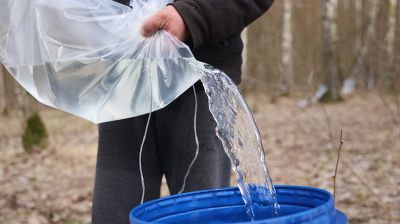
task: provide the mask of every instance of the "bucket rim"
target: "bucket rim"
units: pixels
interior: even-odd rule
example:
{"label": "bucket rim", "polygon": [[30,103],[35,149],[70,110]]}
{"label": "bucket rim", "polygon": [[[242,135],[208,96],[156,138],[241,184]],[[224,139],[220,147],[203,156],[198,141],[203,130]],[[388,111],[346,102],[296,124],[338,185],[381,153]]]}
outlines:
{"label": "bucket rim", "polygon": [[[282,185],[274,185],[277,193],[278,201],[279,203],[279,196],[283,194],[290,195],[294,195],[303,194],[307,192],[318,194],[328,199],[316,207],[313,207],[304,212],[296,213],[279,217],[269,218],[267,222],[273,224],[276,223],[281,223],[289,218],[301,221],[311,219],[315,217],[321,216],[322,214],[333,213],[332,216],[334,220],[337,215],[344,215],[340,212],[338,213],[334,206],[334,202],[332,194],[326,190],[319,188],[308,186]],[[170,201],[172,202],[176,199],[205,194],[216,193],[216,194],[227,193],[232,195],[239,192],[239,187],[229,187],[225,188],[221,188],[202,190],[173,195],[168,196],[146,202],[133,208],[129,214],[129,218],[132,223],[136,223],[136,222],[145,224],[153,222],[144,221],[138,218],[136,213],[139,211],[156,206],[160,204],[172,204],[167,202]],[[265,220],[257,220],[252,223],[256,224],[265,222]],[[235,224],[245,223],[249,223],[251,222],[238,222]],[[240,201],[244,204],[242,200]]]}

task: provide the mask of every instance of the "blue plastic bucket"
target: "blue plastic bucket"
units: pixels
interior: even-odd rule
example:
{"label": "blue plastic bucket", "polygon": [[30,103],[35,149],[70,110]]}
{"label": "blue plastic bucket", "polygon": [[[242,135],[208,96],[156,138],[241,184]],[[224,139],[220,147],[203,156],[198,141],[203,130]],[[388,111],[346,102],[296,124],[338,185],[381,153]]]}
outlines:
{"label": "blue plastic bucket", "polygon": [[[246,210],[238,188],[226,188],[220,189],[192,192],[167,197],[147,202],[133,209],[129,216],[131,224],[160,223],[188,224],[223,223],[252,223],[246,213]],[[256,224],[266,223],[271,224],[299,224],[303,223],[322,224],[347,224],[347,217],[341,212],[335,209],[332,194],[324,190],[312,187],[294,186],[284,186],[276,186],[278,200],[281,207],[279,216],[276,217],[272,215],[271,207],[255,207],[257,216]]]}

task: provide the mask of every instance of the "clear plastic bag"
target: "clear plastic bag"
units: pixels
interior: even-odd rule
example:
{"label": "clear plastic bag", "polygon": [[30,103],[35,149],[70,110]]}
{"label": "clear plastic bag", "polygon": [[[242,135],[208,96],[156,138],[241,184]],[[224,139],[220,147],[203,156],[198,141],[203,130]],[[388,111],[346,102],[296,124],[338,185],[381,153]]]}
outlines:
{"label": "clear plastic bag", "polygon": [[[264,152],[256,124],[235,83],[222,72],[194,59],[190,49],[165,31],[160,31],[150,38],[145,38],[140,35],[140,29],[144,19],[168,4],[167,0],[134,0],[132,9],[111,0],[0,0],[0,60],[22,86],[41,102],[97,123],[133,117],[163,108],[201,78],[210,102],[210,109],[217,123],[217,131],[238,178],[239,186],[250,215],[254,217],[253,204],[273,203],[277,209],[275,192],[264,161]],[[142,178],[143,192],[144,197],[144,182]]]}
{"label": "clear plastic bag", "polygon": [[109,0],[0,0],[0,60],[20,84],[40,102],[97,123],[133,117],[163,108],[201,78],[199,68],[201,64],[195,60],[189,48],[184,44],[165,31],[160,31],[150,38],[144,38],[139,34],[144,19],[168,4],[167,0],[148,1],[144,0],[132,0],[132,8]]}

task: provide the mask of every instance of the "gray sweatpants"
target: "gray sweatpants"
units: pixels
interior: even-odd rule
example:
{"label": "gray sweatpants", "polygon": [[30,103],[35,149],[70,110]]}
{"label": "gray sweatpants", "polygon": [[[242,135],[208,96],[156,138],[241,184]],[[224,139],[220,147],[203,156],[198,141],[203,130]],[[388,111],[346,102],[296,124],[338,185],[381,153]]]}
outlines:
{"label": "gray sweatpants", "polygon": [[[131,209],[140,203],[142,195],[142,187],[139,166],[139,150],[143,138],[148,115],[123,120],[99,124],[99,143],[93,199],[92,220],[93,224],[124,224],[128,223],[128,216]],[[183,184],[184,177],[196,153],[196,147],[194,127],[195,99],[192,87],[165,108],[152,113],[142,155],[142,168],[144,176],[145,190],[145,202],[160,197],[160,188],[162,176],[165,175],[169,189],[172,195],[178,193]],[[198,156],[188,175],[184,192],[212,188],[219,188],[229,186],[230,178],[230,163],[215,132],[216,125],[208,108],[208,100],[201,83],[196,83],[197,105],[197,133],[200,146]]]}

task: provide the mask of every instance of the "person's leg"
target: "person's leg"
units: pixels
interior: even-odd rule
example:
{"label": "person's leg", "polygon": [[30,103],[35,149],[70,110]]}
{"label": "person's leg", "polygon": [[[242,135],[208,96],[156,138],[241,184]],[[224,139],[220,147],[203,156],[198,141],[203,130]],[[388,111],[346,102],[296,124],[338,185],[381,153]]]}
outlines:
{"label": "person's leg", "polygon": [[[213,188],[227,187],[230,183],[230,172],[231,168],[229,160],[223,149],[222,144],[216,135],[215,130],[216,124],[209,110],[208,103],[208,99],[200,83],[196,83],[196,96],[192,88],[189,89],[177,99],[167,107],[155,113],[156,131],[157,139],[160,139],[159,145],[161,164],[166,176],[167,181],[171,194],[175,194],[180,192],[184,183],[185,176],[187,176],[185,185],[183,192]],[[199,143],[199,148],[197,157],[188,173],[189,167],[196,155],[196,146],[194,124],[196,101],[197,96],[196,130]]]}
{"label": "person's leg", "polygon": [[[129,223],[128,215],[130,210],[141,202],[142,192],[142,186],[139,165],[139,151],[143,138],[148,117],[148,114],[140,117],[105,123],[99,125],[99,143],[94,190],[93,195],[92,224],[110,224],[108,223],[124,224]],[[162,173],[160,169],[159,160],[154,141],[154,128],[151,121],[150,126],[146,137],[142,154],[142,168],[144,174],[145,188],[145,201],[158,198],[160,193],[160,188]]]}

